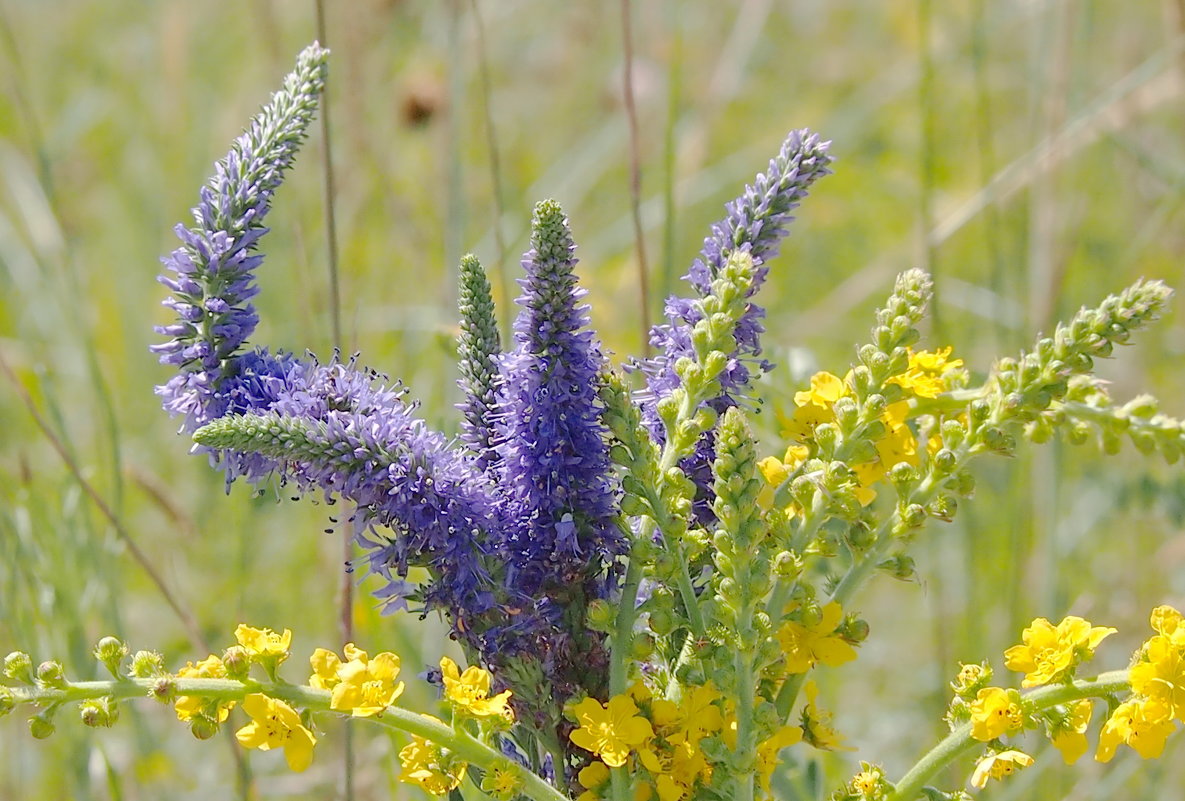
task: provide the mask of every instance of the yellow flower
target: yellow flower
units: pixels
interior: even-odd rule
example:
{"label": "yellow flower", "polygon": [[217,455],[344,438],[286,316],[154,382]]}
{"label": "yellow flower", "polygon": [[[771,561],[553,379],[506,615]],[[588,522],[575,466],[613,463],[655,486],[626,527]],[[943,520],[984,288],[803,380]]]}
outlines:
{"label": "yellow flower", "polygon": [[720,731],[723,726],[724,720],[720,708],[715,704],[722,696],[710,680],[705,685],[692,687],[685,692],[680,702],[681,730],[682,737],[694,746],[698,746],[700,740],[707,735]]}
{"label": "yellow flower", "polygon": [[796,392],[795,397],[796,410],[790,418],[779,412],[779,419],[783,427],[782,436],[800,442],[806,442],[813,438],[815,426],[834,420],[833,404],[847,392],[845,381],[828,372],[820,372],[811,377],[811,390]]}
{"label": "yellow flower", "polygon": [[995,687],[987,687],[979,691],[976,698],[970,705],[973,739],[985,742],[1019,731],[1023,727],[1024,719],[1019,703],[1019,694],[1014,690],[1006,690]]}
{"label": "yellow flower", "polygon": [[333,687],[330,707],[335,710],[351,712],[353,716],[362,717],[379,715],[403,693],[404,682],[396,682],[400,671],[400,658],[393,653],[384,652],[371,659],[365,653],[355,649],[353,653],[359,657],[340,666],[337,671],[340,682]]}
{"label": "yellow flower", "polygon": [[786,621],[779,630],[777,636],[782,646],[786,661],[786,672],[790,674],[805,673],[818,662],[834,667],[855,659],[856,653],[852,646],[835,633],[844,616],[841,605],[834,601],[823,607],[819,622],[808,626],[795,621]]}
{"label": "yellow flower", "polygon": [[1151,627],[1161,635],[1169,638],[1177,647],[1185,647],[1185,623],[1180,612],[1171,606],[1163,605],[1154,609],[1151,615]]}
{"label": "yellow flower", "polygon": [[802,740],[821,750],[856,750],[843,745],[844,737],[831,727],[832,714],[828,711],[819,709],[816,704],[818,688],[814,681],[809,681],[803,686],[807,702],[801,711],[802,727]]}
{"label": "yellow flower", "polygon": [[521,768],[507,761],[501,764],[495,765],[492,770],[486,772],[481,783],[481,789],[487,794],[492,796],[500,801],[507,801],[519,797],[522,786],[522,781],[520,775]]}
{"label": "yellow flower", "polygon": [[961,359],[948,360],[953,348],[948,347],[937,351],[910,351],[908,368],[905,373],[892,378],[886,383],[895,383],[919,397],[934,398],[948,389],[946,375],[952,371],[962,367],[963,363]]}
{"label": "yellow flower", "polygon": [[825,371],[819,371],[810,378],[810,390],[796,392],[794,400],[797,406],[814,405],[818,407],[827,407],[833,404],[846,393],[846,387],[844,381],[837,376]]}
{"label": "yellow flower", "polygon": [[1022,635],[1023,644],[1011,647],[1004,653],[1006,666],[1012,670],[1026,673],[1022,687],[1032,687],[1071,677],[1074,667],[1093,656],[1093,651],[1104,638],[1116,632],[1114,628],[1093,626],[1081,617],[1067,616],[1055,627],[1046,619],[1037,617]]}
{"label": "yellow flower", "polygon": [[402,766],[400,780],[412,784],[416,784],[433,795],[445,795],[460,785],[467,772],[467,763],[458,759],[438,746],[419,736],[413,736],[413,741],[402,749],[399,754]]}
{"label": "yellow flower", "polygon": [[877,798],[882,798],[888,787],[884,777],[884,772],[881,766],[861,761],[861,771],[854,776],[848,783],[848,797],[855,796],[868,799]]}
{"label": "yellow flower", "polygon": [[756,770],[760,787],[768,794],[770,789],[770,781],[772,774],[778,763],[778,754],[784,748],[797,744],[803,740],[803,728],[796,726],[782,726],[771,736],[758,744]]}
{"label": "yellow flower", "polygon": [[479,667],[471,666],[461,673],[456,663],[448,657],[443,657],[440,661],[445,697],[466,713],[476,717],[500,716],[512,721],[513,713],[507,704],[512,691],[506,690],[490,698],[489,694],[492,676],[489,672]]}
{"label": "yellow flower", "polygon": [[[174,706],[179,721],[189,721],[200,715],[208,717],[219,723],[225,722],[236,702],[232,700],[220,701],[199,696],[177,696]],[[197,663],[189,662],[177,671],[177,678],[224,678],[228,675],[226,669],[220,658],[210,654],[207,658]]]}
{"label": "yellow flower", "polygon": [[599,790],[609,781],[610,775],[609,769],[603,762],[593,761],[579,772],[577,778],[579,784],[586,790],[575,801],[596,801],[601,797]]}
{"label": "yellow flower", "polygon": [[1120,743],[1126,743],[1145,759],[1159,757],[1163,750],[1166,739],[1176,729],[1167,708],[1163,703],[1153,700],[1130,700],[1119,705],[1101,729],[1095,759],[1106,764],[1112,759]]}
{"label": "yellow flower", "polygon": [[901,401],[888,406],[881,418],[887,430],[883,437],[874,443],[877,454],[876,460],[852,465],[852,470],[856,475],[859,485],[855,491],[857,499],[863,506],[869,505],[878,493],[871,487],[883,478],[893,466],[901,462],[916,466],[919,462],[917,451],[918,445],[912,431],[906,423],[909,411],[909,401]]}
{"label": "yellow flower", "polygon": [[584,699],[572,709],[582,726],[570,734],[571,741],[579,747],[597,754],[610,767],[624,766],[632,747],[637,747],[654,734],[649,721],[637,715],[638,709],[633,700],[626,695],[612,697],[605,706],[592,697]]}
{"label": "yellow flower", "polygon": [[1090,699],[1081,699],[1070,703],[1065,720],[1055,727],[1051,737],[1053,745],[1058,749],[1067,765],[1072,764],[1086,752],[1088,746],[1085,732],[1091,719],[1092,705]]}
{"label": "yellow flower", "polygon": [[278,747],[284,749],[285,757],[291,770],[298,772],[304,771],[311,764],[313,749],[317,741],[311,731],[303,725],[297,712],[285,702],[259,693],[252,693],[243,698],[242,708],[252,717],[252,722],[237,731],[236,738],[244,747],[266,751]]}
{"label": "yellow flower", "polygon": [[1170,637],[1158,634],[1145,643],[1140,653],[1140,661],[1131,668],[1131,683],[1134,692],[1165,705],[1169,717],[1185,720],[1185,652],[1185,647],[1174,645]]}
{"label": "yellow flower", "polygon": [[238,642],[252,656],[253,660],[264,662],[270,661],[273,666],[277,665],[288,657],[292,636],[292,631],[286,628],[281,635],[269,628],[257,629],[240,623],[235,630],[235,635]]}
{"label": "yellow flower", "polygon": [[979,760],[973,773],[971,780],[972,785],[981,789],[986,786],[989,778],[1000,780],[1010,775],[1018,769],[1030,766],[1034,761],[1032,757],[1020,751],[1014,750],[990,753]]}
{"label": "yellow flower", "polygon": [[318,689],[331,690],[341,681],[337,672],[342,663],[337,654],[324,648],[317,648],[310,657],[310,665],[313,671],[308,682],[310,686]]}

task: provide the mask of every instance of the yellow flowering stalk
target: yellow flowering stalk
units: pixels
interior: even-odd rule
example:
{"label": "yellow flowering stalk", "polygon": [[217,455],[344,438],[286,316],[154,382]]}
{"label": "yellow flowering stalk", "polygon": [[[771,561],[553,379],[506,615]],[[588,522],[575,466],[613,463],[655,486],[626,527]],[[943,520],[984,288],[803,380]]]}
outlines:
{"label": "yellow flowering stalk", "polygon": [[1116,632],[1115,628],[1093,626],[1083,618],[1068,615],[1055,628],[1046,618],[1037,618],[1022,633],[1022,644],[1011,647],[1005,653],[1005,664],[1011,670],[1026,673],[1022,687],[1032,687],[1069,678],[1077,666],[1092,657],[1095,649],[1102,640]]}
{"label": "yellow flowering stalk", "polygon": [[456,663],[448,657],[442,657],[439,664],[441,669],[445,697],[459,712],[481,718],[496,716],[512,722],[515,717],[508,703],[511,694],[511,690],[506,690],[492,697],[489,696],[492,678],[489,672],[477,666],[470,666],[461,674]]}
{"label": "yellow flowering stalk", "polygon": [[625,764],[631,750],[639,746],[654,734],[650,722],[637,714],[639,710],[632,699],[625,695],[613,696],[605,705],[593,698],[585,698],[571,709],[581,726],[570,734],[570,739],[576,745],[599,756],[610,767],[620,767]]}
{"label": "yellow flowering stalk", "polygon": [[290,769],[296,772],[303,772],[311,764],[316,738],[309,729],[305,727],[296,711],[284,701],[258,693],[246,695],[242,703],[242,708],[253,721],[237,731],[236,738],[243,747],[265,751],[275,748],[282,748]]}

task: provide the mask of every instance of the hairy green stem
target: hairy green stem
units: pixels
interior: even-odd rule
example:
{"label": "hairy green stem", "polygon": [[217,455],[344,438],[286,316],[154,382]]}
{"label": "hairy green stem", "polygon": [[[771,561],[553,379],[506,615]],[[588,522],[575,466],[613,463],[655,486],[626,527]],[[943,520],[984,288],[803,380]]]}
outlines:
{"label": "hairy green stem", "polygon": [[[379,715],[365,718],[368,722],[424,738],[450,750],[466,761],[483,769],[517,769],[498,751],[472,737],[464,731],[444,724],[435,718],[396,707],[388,707]],[[177,695],[197,696],[217,700],[242,700],[247,694],[260,693],[315,711],[330,712],[331,693],[325,690],[279,682],[238,681],[229,679],[199,679],[177,678],[171,681]],[[32,703],[42,707],[90,699],[109,697],[119,700],[146,696],[160,680],[155,678],[72,682],[61,688],[7,687],[16,703]],[[570,801],[567,797],[536,774],[524,769],[518,769],[522,793],[535,801]]]}

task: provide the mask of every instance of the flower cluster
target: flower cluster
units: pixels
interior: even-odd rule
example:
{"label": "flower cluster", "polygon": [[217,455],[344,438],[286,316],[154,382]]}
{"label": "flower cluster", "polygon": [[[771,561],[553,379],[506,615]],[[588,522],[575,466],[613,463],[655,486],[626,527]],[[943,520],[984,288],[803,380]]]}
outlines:
{"label": "flower cluster", "polygon": [[[443,658],[438,674],[449,721],[401,711],[400,659],[388,651],[372,657],[353,644],[312,654],[308,693],[275,689],[290,635],[241,627],[238,645],[171,675],[144,661],[156,697],[172,701],[197,735],[210,736],[238,703],[254,718],[239,740],[255,748],[283,747],[293,766],[305,766],[316,738],[291,703],[402,728],[414,737],[402,753],[405,779],[435,794],[451,793],[469,778],[499,800],[580,791],[584,800],[766,798],[780,750],[800,742],[821,749],[846,749],[820,699],[815,672],[845,669],[869,634],[854,597],[874,574],[913,578],[909,546],[928,521],[950,521],[975,490],[971,461],[1063,434],[1076,443],[1095,430],[1110,451],[1123,436],[1172,460],[1185,451],[1185,425],[1158,412],[1150,397],[1113,405],[1092,367],[1159,314],[1171,293],[1160,282],[1141,282],[1081,312],[1023,353],[997,361],[979,386],[948,344],[926,350],[920,334],[933,286],[922,270],[902,273],[849,367],[816,373],[781,415],[783,441],[763,459],[746,417],[753,377],[771,366],[760,359],[763,310],[754,300],[799,201],[830,168],[829,145],[807,131],[792,131],[768,169],[725,210],[687,276],[692,293],[666,303],[666,322],[651,331],[658,356],[635,365],[647,384],[636,388],[604,358],[577,280],[574,242],[568,220],[554,200],[535,205],[513,335],[503,348],[488,280],[474,255],[460,264],[460,434],[456,441],[424,424],[404,389],[349,361],[244,348],[257,322],[252,306],[263,217],[309,123],[324,79],[325,53],[315,44],[216,170],[166,267],[175,321],[157,329],[170,339],[156,348],[178,374],[157,391],[228,481],[273,478],[350,506],[349,521],[386,608],[443,613],[470,667]],[[992,686],[985,665],[963,668],[949,715],[956,738],[990,744],[973,782],[1002,777],[1032,760],[1002,740],[1040,724],[1068,760],[1082,753],[1095,689],[1127,687],[1127,674],[1101,685],[1075,678],[1077,668],[1112,631],[1071,617],[1057,625],[1037,620],[1005,658],[1029,693]],[[1102,744],[1125,742],[1151,753],[1182,717],[1180,618],[1162,610],[1130,676],[1134,694],[1105,723]],[[912,801],[927,762],[894,785],[868,763],[835,797]],[[62,671],[45,665],[35,680],[54,687]],[[88,706],[87,719],[111,720],[110,708]],[[267,687],[247,677],[253,664],[268,677]],[[124,658],[107,647],[104,665]]]}

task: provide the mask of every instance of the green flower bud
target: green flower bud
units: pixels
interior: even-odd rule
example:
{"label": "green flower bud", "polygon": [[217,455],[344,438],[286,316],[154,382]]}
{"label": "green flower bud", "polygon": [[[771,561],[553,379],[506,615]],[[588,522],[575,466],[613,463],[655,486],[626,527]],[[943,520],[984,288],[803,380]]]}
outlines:
{"label": "green flower bud", "polygon": [[43,687],[50,688],[64,688],[67,684],[65,677],[64,669],[61,663],[56,660],[48,660],[38,665],[36,676],[37,684]]}
{"label": "green flower bud", "polygon": [[977,399],[970,404],[968,408],[970,419],[975,422],[983,422],[991,415],[991,406],[989,402],[983,399]]}
{"label": "green flower bud", "polygon": [[663,608],[654,609],[649,612],[649,627],[654,634],[660,637],[664,637],[671,633],[674,629],[675,624],[674,617],[670,610]]}
{"label": "green flower bud", "polygon": [[114,678],[120,678],[120,665],[129,652],[127,645],[117,638],[112,636],[108,636],[101,639],[96,645],[93,651],[94,657],[107,668]]}
{"label": "green flower bud", "polygon": [[960,672],[950,686],[959,697],[969,700],[975,698],[979,690],[988,685],[992,677],[992,669],[987,662],[970,664],[961,664]]}
{"label": "green flower bud", "polygon": [[171,676],[159,676],[151,687],[148,696],[164,704],[169,704],[173,702],[176,694],[176,690],[175,679]]}
{"label": "green flower bud", "polygon": [[880,393],[876,393],[868,396],[865,402],[865,414],[870,418],[878,418],[885,413],[888,403],[886,397]]}
{"label": "green flower bud", "polygon": [[190,730],[193,736],[199,740],[206,740],[210,739],[216,735],[219,729],[218,723],[213,719],[204,715],[196,715],[191,719]]}
{"label": "green flower bud", "polygon": [[817,426],[815,430],[815,438],[821,455],[827,458],[831,457],[842,438],[838,429],[834,424],[828,423],[824,423]]}
{"label": "green flower bud", "polygon": [[915,529],[921,527],[925,522],[927,518],[927,512],[920,504],[912,503],[905,507],[901,512],[901,521],[904,526],[909,529]]}
{"label": "green flower bud", "polygon": [[859,644],[865,641],[869,635],[870,629],[868,622],[849,613],[845,618],[837,632],[844,640],[852,644]]}
{"label": "green flower bud", "polygon": [[1012,435],[1002,429],[995,427],[990,427],[983,432],[982,438],[986,447],[995,452],[1004,455],[1011,455],[1014,453],[1016,444],[1015,439]]}
{"label": "green flower bud", "polygon": [[774,574],[781,578],[788,579],[796,579],[802,572],[804,568],[804,564],[801,556],[794,552],[787,550],[783,550],[776,555],[774,559],[773,566]]}
{"label": "green flower bud", "polygon": [[957,467],[957,458],[954,452],[947,448],[942,448],[933,456],[933,464],[936,472],[940,475],[948,475]]}
{"label": "green flower bud", "polygon": [[857,552],[862,552],[866,550],[875,543],[876,536],[876,532],[866,525],[855,525],[850,528],[847,534],[846,539],[851,549]]}
{"label": "green flower bud", "polygon": [[791,482],[791,494],[796,501],[805,509],[809,509],[813,503],[817,488],[814,481],[809,477],[805,475],[800,475]]}
{"label": "green flower bud", "polygon": [[33,673],[31,657],[23,652],[15,651],[8,654],[4,661],[4,675],[10,679],[31,685],[36,681]]}
{"label": "green flower bud", "polygon": [[0,684],[0,717],[3,717],[11,712],[15,707],[15,695],[7,688]]}
{"label": "green flower bud", "polygon": [[961,497],[968,498],[973,497],[976,485],[976,481],[972,473],[968,470],[964,469],[955,474],[952,478],[947,481],[946,486]]}
{"label": "green flower bud", "polygon": [[822,619],[822,612],[817,603],[812,603],[803,607],[800,617],[800,621],[802,625],[808,628],[817,625]]}
{"label": "green flower bud", "polygon": [[1078,445],[1082,445],[1089,441],[1092,431],[1090,425],[1082,421],[1072,421],[1069,426],[1066,433],[1067,439],[1071,444]]}
{"label": "green flower bud", "polygon": [[842,431],[851,432],[855,427],[857,423],[859,415],[859,411],[854,400],[849,397],[845,396],[840,398],[834,403],[833,407],[836,419]]}
{"label": "green flower bud", "polygon": [[81,721],[84,725],[95,728],[100,727],[111,728],[119,719],[119,706],[113,699],[108,697],[99,699],[92,699],[84,701],[79,705],[79,713]]}
{"label": "green flower bud", "polygon": [[958,505],[957,499],[950,495],[943,495],[937,497],[926,507],[930,516],[945,522],[951,522],[956,514]]}
{"label": "green flower bud", "polygon": [[243,646],[236,645],[226,648],[221,658],[226,669],[228,678],[241,681],[247,678],[251,664],[251,656]]}
{"label": "green flower bud", "polygon": [[909,487],[918,481],[918,477],[917,470],[911,465],[906,462],[899,462],[893,465],[889,472],[889,477],[895,488],[902,493],[907,492]]}
{"label": "green flower bud", "polygon": [[28,723],[31,735],[36,739],[46,739],[56,732],[56,727],[50,716],[49,709],[37,715],[29,718]]}
{"label": "green flower bud", "polygon": [[906,554],[899,554],[878,564],[878,568],[884,571],[894,578],[904,581],[910,581],[915,579],[916,575],[916,568],[914,560]]}
{"label": "green flower bud", "polygon": [[655,648],[655,642],[654,638],[645,632],[641,632],[634,635],[631,650],[631,654],[633,659],[638,662],[644,662],[649,660],[653,656]]}
{"label": "green flower bud", "polygon": [[132,658],[130,674],[136,678],[150,678],[166,674],[163,657],[160,653],[154,651],[140,650],[135,653]]}
{"label": "green flower bud", "polygon": [[616,615],[612,607],[602,599],[595,599],[587,606],[586,623],[589,629],[605,633],[610,633],[615,629]]}

